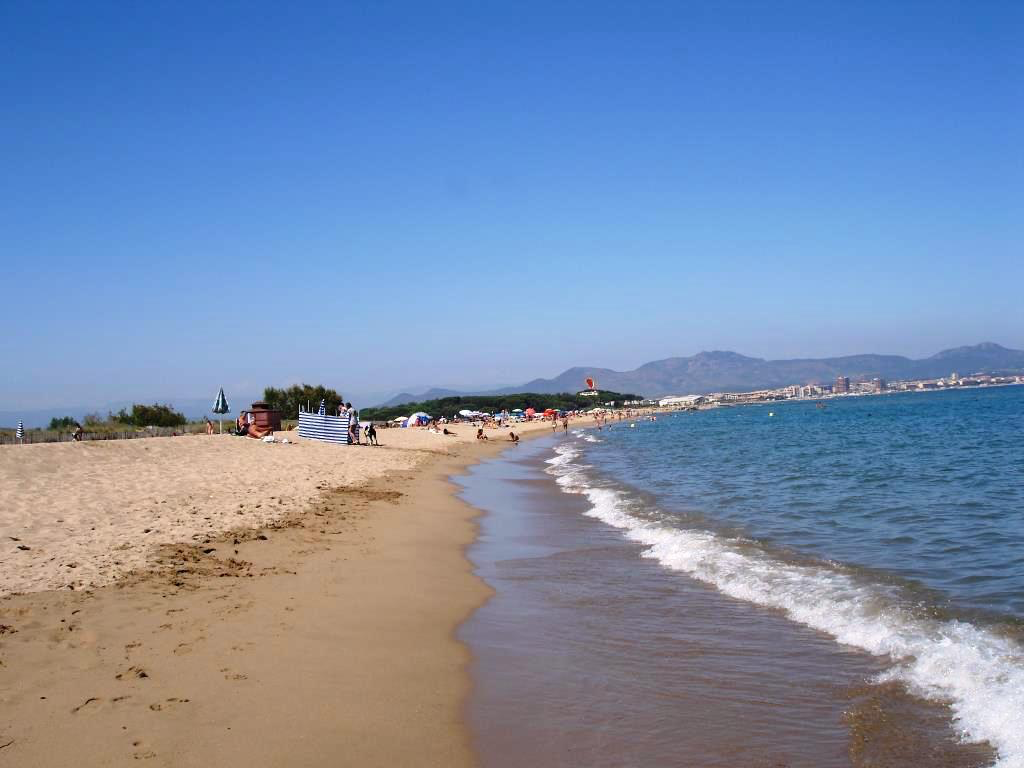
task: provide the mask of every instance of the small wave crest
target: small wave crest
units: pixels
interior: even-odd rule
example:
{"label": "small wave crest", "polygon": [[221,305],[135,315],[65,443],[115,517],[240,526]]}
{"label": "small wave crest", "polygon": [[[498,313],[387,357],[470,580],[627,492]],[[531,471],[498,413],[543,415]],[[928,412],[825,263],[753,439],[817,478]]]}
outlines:
{"label": "small wave crest", "polygon": [[620,489],[604,486],[587,474],[588,466],[575,462],[583,455],[578,447],[568,444],[556,447],[547,469],[564,492],[584,495],[591,504],[586,514],[622,531],[627,538],[644,545],[643,557],[655,559],[664,567],[689,574],[731,597],[782,610],[789,618],[835,637],[837,641],[893,661],[880,681],[898,680],[916,695],[950,705],[957,728],[967,741],[989,742],[998,752],[997,768],[1024,768],[1024,649],[1012,639],[965,621],[933,619],[900,599],[896,588],[866,582],[839,568],[791,563],[744,542],[707,531],[676,527],[659,520],[633,496]]}

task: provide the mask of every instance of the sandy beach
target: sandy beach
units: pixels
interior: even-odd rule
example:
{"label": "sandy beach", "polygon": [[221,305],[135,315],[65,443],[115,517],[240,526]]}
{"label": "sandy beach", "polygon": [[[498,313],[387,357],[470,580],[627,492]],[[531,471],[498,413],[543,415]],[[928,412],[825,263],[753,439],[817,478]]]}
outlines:
{"label": "sandy beach", "polygon": [[[474,509],[455,498],[448,476],[508,446],[507,431],[490,430],[488,443],[475,440],[475,429],[461,424],[452,438],[421,430],[381,430],[379,448],[334,446],[299,440],[283,446],[223,435],[11,447],[0,450],[0,543],[0,766],[121,765],[144,759],[153,765],[471,765],[475,761],[461,716],[468,687],[468,651],[453,638],[457,625],[488,596],[486,585],[474,576],[464,551],[475,535]],[[550,433],[550,424],[519,425],[523,434]]]}

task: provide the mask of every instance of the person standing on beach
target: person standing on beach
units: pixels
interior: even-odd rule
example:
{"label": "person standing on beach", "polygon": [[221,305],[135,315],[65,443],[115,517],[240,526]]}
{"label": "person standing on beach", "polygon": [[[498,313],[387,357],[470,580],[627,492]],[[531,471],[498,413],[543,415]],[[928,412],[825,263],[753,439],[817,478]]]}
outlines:
{"label": "person standing on beach", "polygon": [[350,402],[346,402],[345,405],[345,409],[349,419],[349,431],[350,443],[360,444],[360,440],[358,426],[358,414]]}
{"label": "person standing on beach", "polygon": [[562,421],[563,433],[567,435],[568,427],[568,417],[567,415],[563,417]]}

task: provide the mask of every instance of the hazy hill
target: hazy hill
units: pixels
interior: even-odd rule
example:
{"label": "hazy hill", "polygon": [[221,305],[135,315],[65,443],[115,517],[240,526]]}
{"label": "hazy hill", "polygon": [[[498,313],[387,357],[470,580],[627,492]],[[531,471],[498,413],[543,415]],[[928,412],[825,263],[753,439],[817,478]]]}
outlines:
{"label": "hazy hill", "polygon": [[[548,394],[583,389],[585,377],[594,377],[601,388],[623,392],[636,392],[651,397],[673,394],[696,394],[720,391],[744,391],[810,383],[831,383],[840,374],[854,379],[880,377],[891,380],[941,377],[956,372],[962,375],[978,372],[1024,372],[1024,351],[1006,348],[987,341],[977,345],[945,350],[925,359],[916,360],[902,356],[871,354],[815,359],[765,360],[727,351],[707,351],[688,357],[672,357],[647,363],[631,371],[622,371],[593,367],[573,367],[550,379],[537,378],[523,384],[477,394],[503,394],[526,391]],[[386,405],[463,394],[449,390],[433,389],[417,397],[403,393],[388,401]]]}
{"label": "hazy hill", "polygon": [[819,359],[765,360],[726,351],[703,352],[690,357],[673,357],[647,363],[631,371],[620,372],[607,369],[578,367],[569,369],[553,379],[536,379],[524,385],[503,391],[526,390],[540,392],[559,392],[581,387],[586,376],[594,376],[602,388],[639,392],[650,397],[669,394],[702,393],[718,391],[741,391],[809,383],[829,383],[842,374],[852,379],[881,377],[886,379],[935,378],[957,372],[962,375],[977,372],[1024,371],[1024,351],[1010,349],[989,342],[976,345],[946,350],[925,359],[915,360],[901,356],[871,354]]}
{"label": "hazy hill", "polygon": [[405,392],[399,394],[391,398],[387,401],[376,407],[380,408],[386,408],[407,403],[423,401],[429,401],[436,400],[447,397],[459,396],[465,393],[454,390],[434,387],[436,388],[431,388],[420,394],[416,395]]}

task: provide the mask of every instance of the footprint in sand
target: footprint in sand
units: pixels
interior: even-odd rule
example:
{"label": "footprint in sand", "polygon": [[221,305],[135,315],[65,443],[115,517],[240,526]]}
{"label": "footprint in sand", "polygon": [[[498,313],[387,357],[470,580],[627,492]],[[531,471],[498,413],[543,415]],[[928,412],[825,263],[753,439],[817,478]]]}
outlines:
{"label": "footprint in sand", "polygon": [[151,749],[146,748],[143,742],[139,741],[134,741],[132,745],[137,750],[133,754],[133,758],[136,760],[143,760],[155,758],[158,755]]}
{"label": "footprint in sand", "polygon": [[171,697],[166,699],[164,702],[156,702],[149,705],[149,709],[155,712],[167,710],[177,707],[178,705],[190,703],[190,699],[184,698]]}
{"label": "footprint in sand", "polygon": [[99,709],[102,703],[102,699],[98,697],[89,697],[81,704],[75,707],[71,711],[72,714],[77,714],[80,712],[91,712]]}
{"label": "footprint in sand", "polygon": [[125,672],[118,673],[115,677],[115,679],[119,680],[132,679],[130,678],[144,679],[149,677],[149,675],[142,667],[132,666]]}

